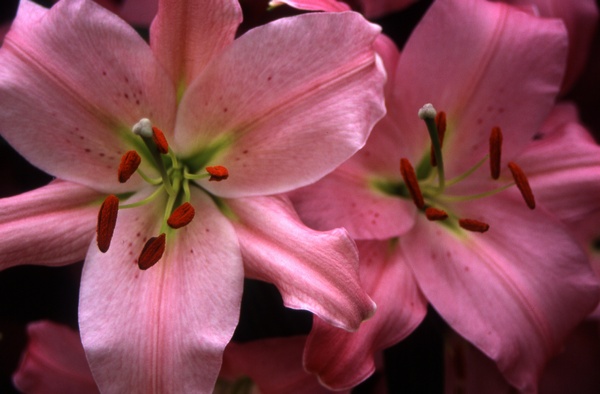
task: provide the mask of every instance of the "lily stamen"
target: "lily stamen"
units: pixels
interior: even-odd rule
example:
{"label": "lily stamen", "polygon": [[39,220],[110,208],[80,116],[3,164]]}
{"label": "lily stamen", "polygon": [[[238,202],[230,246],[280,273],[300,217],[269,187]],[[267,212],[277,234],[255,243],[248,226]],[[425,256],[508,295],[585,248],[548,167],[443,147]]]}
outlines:
{"label": "lily stamen", "polygon": [[185,202],[173,211],[169,218],[168,217],[167,223],[170,227],[174,229],[178,229],[185,226],[190,223],[193,219],[195,215],[195,210],[189,202]]}
{"label": "lily stamen", "polygon": [[145,270],[151,267],[157,263],[160,259],[164,253],[166,244],[166,237],[165,233],[161,233],[158,237],[153,237],[148,240],[144,246],[142,250],[138,259],[138,265],[141,270]]}
{"label": "lily stamen", "polygon": [[489,230],[489,226],[487,223],[473,219],[470,219],[466,218],[464,219],[459,219],[459,226],[464,229],[469,231],[483,233]]}
{"label": "lily stamen", "polygon": [[98,214],[97,229],[97,244],[99,249],[102,253],[106,253],[109,249],[116,224],[119,206],[119,199],[114,195],[108,195],[101,206]]}
{"label": "lily stamen", "polygon": [[508,165],[514,180],[526,203],[529,208],[533,210],[536,206],[534,197],[533,193],[526,176],[520,167],[514,162],[510,162]]}
{"label": "lily stamen", "polygon": [[490,167],[491,177],[495,180],[499,178],[500,174],[501,154],[501,150],[503,137],[501,131],[500,127],[493,127],[491,132],[489,141],[490,159]]}
{"label": "lily stamen", "polygon": [[216,166],[210,166],[205,168],[208,173],[210,176],[209,181],[221,181],[227,179],[229,175],[227,168],[223,166],[218,165]]}
{"label": "lily stamen", "polygon": [[[437,128],[440,147],[440,149],[443,148],[443,145],[446,128],[446,116],[445,112],[441,111],[435,116],[435,123]],[[433,145],[432,144],[430,151],[430,162],[432,167],[437,166],[437,163]]]}
{"label": "lily stamen", "polygon": [[157,150],[162,154],[167,154],[169,151],[169,146],[165,136],[163,132],[158,127],[154,126],[152,128],[153,134],[152,132],[152,137],[153,141],[156,146]]}
{"label": "lily stamen", "polygon": [[400,169],[401,175],[404,181],[415,204],[419,209],[423,209],[425,205],[422,193],[419,186],[415,171],[408,159],[402,158],[400,161]]}
{"label": "lily stamen", "polygon": [[428,220],[433,221],[437,221],[444,220],[448,218],[448,213],[443,210],[431,207],[429,207],[425,210],[425,214]]}
{"label": "lily stamen", "polygon": [[141,158],[137,152],[133,150],[130,150],[123,155],[118,169],[118,179],[120,183],[124,183],[135,173],[139,166],[141,162]]}

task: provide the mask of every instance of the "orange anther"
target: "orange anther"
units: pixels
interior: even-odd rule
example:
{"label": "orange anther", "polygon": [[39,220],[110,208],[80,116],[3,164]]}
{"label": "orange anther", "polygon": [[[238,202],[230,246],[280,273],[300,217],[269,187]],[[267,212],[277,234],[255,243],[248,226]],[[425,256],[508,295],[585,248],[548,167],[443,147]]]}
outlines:
{"label": "orange anther", "polygon": [[133,174],[139,166],[141,162],[141,158],[137,152],[133,150],[127,152],[122,156],[120,164],[118,170],[118,179],[120,183],[125,183]]}
{"label": "orange anther", "polygon": [[167,221],[167,224],[172,228],[177,229],[185,226],[190,223],[193,219],[195,215],[195,210],[189,202],[185,202],[172,212],[170,216]]}
{"label": "orange anther", "polygon": [[527,205],[531,209],[535,209],[535,199],[533,193],[526,176],[522,170],[517,164],[513,162],[509,162],[508,166],[512,174],[513,178]]}
{"label": "orange anther", "polygon": [[483,233],[489,230],[489,226],[487,223],[483,222],[473,219],[459,219],[459,226],[464,229],[470,231]]}
{"label": "orange anther", "polygon": [[206,167],[206,171],[211,175],[209,181],[219,181],[227,179],[229,175],[227,168],[223,166],[218,165],[216,166],[212,166]]}
{"label": "orange anther", "polygon": [[101,206],[98,214],[97,229],[97,244],[100,251],[104,253],[108,251],[114,231],[116,224],[118,211],[119,199],[114,195],[108,195]]}
{"label": "orange anther", "polygon": [[163,233],[157,237],[153,237],[148,240],[144,246],[140,255],[138,259],[138,265],[141,270],[145,270],[151,267],[157,263],[163,255],[165,250],[166,239],[166,235]]}
{"label": "orange anther", "polygon": [[425,205],[424,201],[418,182],[414,169],[407,158],[402,158],[400,161],[400,169],[401,175],[412,197],[415,204],[419,209],[423,209]]}
{"label": "orange anther", "polygon": [[491,177],[494,179],[498,179],[500,175],[501,151],[503,138],[501,130],[499,127],[493,127],[490,135],[489,142],[490,165]]}
{"label": "orange anther", "polygon": [[[435,120],[436,126],[438,133],[438,137],[440,146],[442,148],[446,129],[446,116],[445,112],[441,111],[436,114]],[[432,145],[430,153],[430,162],[433,167],[437,166],[437,161],[435,157],[433,146]]]}
{"label": "orange anther", "polygon": [[448,218],[448,214],[443,210],[431,207],[429,207],[425,210],[425,214],[428,220],[433,221],[444,220]]}
{"label": "orange anther", "polygon": [[161,154],[167,154],[169,149],[169,146],[165,136],[163,132],[157,127],[153,126],[152,128],[153,132],[153,141],[155,144],[158,150]]}

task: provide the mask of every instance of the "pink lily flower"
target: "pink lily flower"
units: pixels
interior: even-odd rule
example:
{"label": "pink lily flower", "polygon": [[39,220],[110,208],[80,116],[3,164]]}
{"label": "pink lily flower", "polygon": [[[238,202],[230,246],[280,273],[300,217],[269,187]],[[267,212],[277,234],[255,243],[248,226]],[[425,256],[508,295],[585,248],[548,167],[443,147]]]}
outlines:
{"label": "pink lily flower", "polygon": [[[371,47],[380,30],[355,13],[307,15],[283,19],[252,30],[234,41],[234,34],[242,16],[237,1],[161,1],[148,46],[126,22],[88,0],[63,0],[48,10],[24,0],[0,53],[0,133],[33,164],[59,179],[49,185],[22,195],[0,200],[0,269],[20,264],[61,265],[85,259],[80,292],[79,324],[86,355],[99,388],[108,392],[210,392],[219,371],[223,351],[238,321],[244,271],[278,285],[287,306],[310,310],[335,325],[353,331],[374,312],[374,303],[359,286],[356,246],[344,230],[318,232],[303,226],[286,198],[271,196],[310,184],[334,169],[363,145],[373,124],[384,114],[382,90],[384,76]],[[344,38],[326,46],[333,36]]]}
{"label": "pink lily flower", "polygon": [[[562,22],[534,17],[504,4],[480,1],[439,0],[433,4],[407,43],[395,69],[387,72],[392,88],[387,101],[388,115],[377,125],[364,149],[333,173],[313,185],[292,194],[302,218],[317,230],[343,226],[357,239],[382,240],[380,255],[409,267],[405,276],[413,276],[420,291],[452,328],[494,360],[508,381],[521,390],[533,393],[545,362],[558,350],[564,337],[597,304],[599,287],[585,255],[560,218],[544,206],[545,199],[537,202],[525,175],[538,171],[519,158],[552,108],[561,83],[567,52],[567,38]],[[328,387],[346,388],[369,375],[371,361],[363,354],[377,351],[384,341],[376,336],[383,326],[413,324],[421,319],[423,307],[415,308],[417,294],[388,301],[376,298],[380,312],[354,335],[361,338],[340,340],[347,334],[313,325],[305,354],[308,369],[318,374]],[[571,205],[571,197],[580,192],[577,177],[569,178],[564,171],[555,177],[564,190],[562,205]],[[366,285],[368,291],[396,294],[402,279],[383,274],[375,286]],[[567,169],[569,157],[560,161],[548,152],[539,163]],[[417,110],[430,101],[446,113],[434,120],[435,109],[426,105],[420,113],[427,125],[416,117]],[[361,374],[353,373],[359,368],[348,365],[354,353],[364,364]],[[332,366],[325,354],[338,354],[345,364]],[[430,148],[445,128],[444,147]],[[578,172],[598,179],[598,161],[592,170]],[[409,320],[402,311],[416,311],[417,316]],[[400,304],[385,308],[385,301]],[[432,165],[431,156],[436,156],[437,166]],[[581,210],[594,210],[589,204]],[[398,332],[392,341],[403,337]]]}
{"label": "pink lily flower", "polygon": [[13,382],[16,388],[22,392],[32,394],[74,393],[81,394],[90,394],[99,392],[88,366],[86,358],[78,333],[69,327],[48,321],[38,321],[28,325],[27,330],[29,341],[18,368],[13,377]]}

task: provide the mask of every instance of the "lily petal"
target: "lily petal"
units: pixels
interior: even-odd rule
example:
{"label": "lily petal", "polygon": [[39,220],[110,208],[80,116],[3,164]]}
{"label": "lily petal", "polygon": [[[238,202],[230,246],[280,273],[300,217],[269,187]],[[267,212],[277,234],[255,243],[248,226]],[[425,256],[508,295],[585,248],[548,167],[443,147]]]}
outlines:
{"label": "lily petal", "polygon": [[64,0],[47,10],[27,0],[22,0],[11,30],[7,35],[0,51],[0,100],[12,104],[0,107],[0,131],[5,139],[34,165],[55,176],[107,192],[134,190],[141,182],[140,177],[133,177],[125,186],[118,183],[116,174],[121,155],[126,151],[142,144],[131,132],[131,127],[144,116],[166,130],[172,130],[175,110],[175,93],[167,76],[155,60],[147,44],[129,25],[97,4],[83,0]]}
{"label": "lily petal", "polygon": [[156,265],[145,271],[139,270],[136,261],[144,242],[143,235],[157,235],[162,211],[156,206],[149,206],[142,215],[134,209],[120,211],[112,246],[106,254],[102,254],[94,244],[90,249],[83,270],[80,296],[79,319],[81,335],[92,372],[101,391],[124,393],[128,392],[161,393],[210,392],[214,386],[221,364],[223,350],[229,341],[238,322],[243,284],[243,267],[234,230],[209,197],[202,193],[193,193],[191,202],[202,215],[183,228],[169,232],[165,254]]}
{"label": "lily petal", "polygon": [[[288,191],[313,182],[328,173],[363,146],[373,124],[384,115],[382,89],[385,76],[373,50],[373,43],[380,29],[366,22],[359,14],[348,12],[336,14],[316,13],[281,19],[249,31],[209,64],[182,100],[177,120],[176,141],[177,149],[190,156],[190,160],[200,161],[197,165],[222,165],[228,168],[230,175],[226,182],[202,182],[202,186],[217,196],[234,197],[272,194]],[[324,46],[333,37],[350,37],[336,41],[336,46]]]}
{"label": "lily petal", "polygon": [[598,198],[600,194],[600,148],[591,135],[576,119],[569,121],[563,113],[573,109],[565,104],[553,111],[557,114],[551,117],[537,139],[533,141],[518,159],[519,164],[522,168],[526,168],[528,178],[537,200],[547,209],[565,222],[574,223],[582,221],[591,213],[600,209],[600,202]]}
{"label": "lily petal", "polygon": [[[423,292],[430,302],[451,327],[495,361],[507,380],[516,387],[526,392],[534,392],[541,372],[547,360],[557,352],[566,335],[591,311],[598,301],[599,293],[598,280],[590,269],[587,258],[575,241],[571,239],[561,223],[542,212],[541,208],[534,211],[527,210],[515,194],[491,197],[483,201],[469,201],[466,212],[456,212],[477,219],[483,218],[492,225],[486,234],[444,231],[444,227],[433,224],[424,219],[418,220],[415,228],[401,239],[401,246]],[[422,239],[432,240],[427,248],[422,245]]]}
{"label": "lily petal", "polygon": [[54,393],[77,394],[90,394],[99,392],[89,369],[83,348],[78,333],[69,327],[48,321],[40,321],[29,324],[27,328],[29,342],[18,369],[13,376],[13,383],[20,392],[35,394],[50,394]]}
{"label": "lily petal", "polygon": [[[448,129],[443,148],[462,160],[447,160],[446,173],[449,178],[462,173],[474,164],[467,158],[483,157],[488,151],[489,131],[495,126],[500,126],[504,132],[503,165],[520,152],[534,134],[550,111],[561,84],[567,53],[567,36],[563,24],[557,20],[538,18],[501,3],[472,0],[448,0],[434,3],[415,29],[403,50],[396,72],[396,95],[389,105],[398,107],[397,140],[403,143],[403,156],[417,163],[428,148],[429,140],[424,123],[415,115],[424,103],[433,103],[437,110],[444,110],[448,116]],[[401,134],[413,134],[410,139]]]}
{"label": "lily petal", "polygon": [[271,338],[244,343],[230,343],[225,350],[222,374],[233,377],[248,376],[255,382],[262,394],[278,394],[283,393],[306,394],[324,394],[332,392],[319,384],[316,378],[304,370],[302,366],[302,354],[306,339],[303,335],[283,338]]}
{"label": "lily petal", "polygon": [[90,243],[94,238],[98,210],[104,196],[89,188],[65,181],[55,181],[46,186],[17,196],[0,199],[0,248],[2,252],[0,259],[0,270],[16,265],[33,264],[56,266],[68,264],[83,260]]}
{"label": "lily petal", "polygon": [[150,42],[154,53],[168,72],[180,93],[187,87],[196,76],[200,74],[208,62],[233,41],[236,30],[242,19],[242,15],[238,0],[159,0],[158,5],[158,13],[151,26],[150,35]]}
{"label": "lily petal", "polygon": [[347,330],[356,330],[362,321],[371,316],[376,306],[360,286],[358,275],[358,257],[355,244],[344,230],[337,229],[326,232],[317,232],[306,227],[299,219],[288,199],[282,196],[227,200],[227,203],[237,218],[234,225],[240,241],[246,276],[275,284],[281,293],[286,307],[309,310],[329,323]]}
{"label": "lily petal", "polygon": [[584,68],[590,51],[598,19],[598,9],[595,1],[589,0],[572,0],[567,2],[560,0],[501,0],[507,3],[518,6],[527,6],[532,7],[538,16],[548,18],[559,18],[563,20],[569,33],[569,55],[565,77],[562,88],[563,92],[567,91],[574,84]]}
{"label": "lily petal", "polygon": [[338,12],[349,11],[351,8],[345,3],[340,1],[334,0],[273,0],[268,3],[272,6],[278,6],[284,4],[286,4],[292,7],[303,10],[316,11]]}
{"label": "lily petal", "polygon": [[[354,239],[387,239],[401,235],[409,230],[414,224],[417,211],[413,204],[396,197],[388,196],[375,190],[368,175],[352,171],[345,164],[318,182],[290,193],[291,198],[302,219],[309,227],[323,231],[339,227],[344,227]],[[362,155],[362,151],[357,154]]]}
{"label": "lily petal", "polygon": [[361,258],[360,266],[361,284],[378,305],[377,313],[370,319],[364,322],[355,333],[350,333],[328,325],[315,316],[313,326],[307,341],[304,357],[305,368],[310,372],[317,374],[322,384],[334,390],[349,389],[357,385],[367,378],[375,371],[376,353],[399,342],[407,336],[420,324],[426,313],[427,301],[421,293],[410,269],[406,263],[397,242],[365,241],[358,244]]}

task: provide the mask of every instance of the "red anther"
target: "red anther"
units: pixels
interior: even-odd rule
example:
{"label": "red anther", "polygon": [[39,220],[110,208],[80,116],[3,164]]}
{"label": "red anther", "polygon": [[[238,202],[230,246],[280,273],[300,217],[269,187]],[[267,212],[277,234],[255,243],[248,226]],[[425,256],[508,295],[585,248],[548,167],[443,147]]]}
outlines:
{"label": "red anther", "polygon": [[493,127],[490,135],[489,142],[490,165],[491,177],[494,179],[498,179],[500,175],[501,151],[503,138],[501,130],[499,127]]}
{"label": "red anther", "polygon": [[424,201],[417,179],[414,169],[407,158],[402,158],[400,161],[400,171],[403,179],[412,197],[415,204],[419,209],[423,209],[425,205]]}
{"label": "red anther", "polygon": [[167,154],[169,149],[169,146],[163,132],[158,128],[154,126],[152,127],[153,133],[153,141],[155,144],[158,150],[161,154]]}
{"label": "red anther", "polygon": [[118,212],[119,199],[114,195],[108,195],[101,206],[98,214],[97,229],[97,244],[100,251],[104,253],[108,251],[114,231],[116,224]]}
{"label": "red anther", "polygon": [[459,219],[459,226],[464,229],[469,231],[483,233],[489,230],[489,226],[487,223],[483,222],[473,219]]}
{"label": "red anther", "polygon": [[443,210],[431,207],[429,207],[425,210],[425,214],[428,220],[433,221],[446,220],[444,219],[448,218],[448,214]]}
{"label": "red anther", "polygon": [[166,236],[164,232],[157,237],[153,237],[148,240],[144,246],[140,255],[138,259],[138,265],[141,270],[145,270],[151,267],[157,263],[165,252]]}
{"label": "red anther", "polygon": [[141,158],[137,152],[133,150],[127,152],[122,156],[120,164],[118,170],[118,179],[120,183],[125,183],[135,172],[139,166],[141,162]]}
{"label": "red anther", "polygon": [[[438,137],[440,146],[442,148],[446,129],[446,116],[445,112],[441,111],[436,114],[435,120],[436,126],[438,133]],[[433,146],[432,145],[430,152],[430,162],[433,167],[437,166],[437,161],[435,157]]]}
{"label": "red anther", "polygon": [[227,179],[229,175],[227,168],[223,166],[218,165],[216,166],[212,166],[206,167],[206,171],[211,175],[209,181],[221,181]]}
{"label": "red anther", "polygon": [[513,162],[509,162],[508,166],[512,174],[513,178],[527,205],[531,209],[535,209],[535,199],[533,193],[526,176],[522,170],[517,164]]}
{"label": "red anther", "polygon": [[176,229],[183,227],[190,223],[193,219],[195,215],[195,210],[189,202],[185,202],[173,211],[169,218],[168,217],[167,223],[171,228]]}

